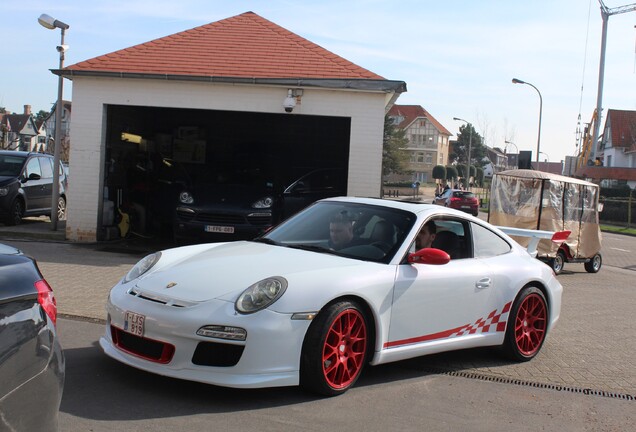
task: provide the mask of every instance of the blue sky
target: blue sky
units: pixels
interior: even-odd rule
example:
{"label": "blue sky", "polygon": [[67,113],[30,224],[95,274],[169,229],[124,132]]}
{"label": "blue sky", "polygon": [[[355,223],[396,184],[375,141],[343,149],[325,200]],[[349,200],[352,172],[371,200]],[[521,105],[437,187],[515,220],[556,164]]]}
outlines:
{"label": "blue sky", "polygon": [[[503,0],[390,1],[386,0],[311,0],[226,1],[206,0],[95,0],[90,2],[77,0],[2,0],[0,7],[4,43],[3,68],[0,90],[0,105],[14,112],[21,112],[27,103],[35,110],[49,110],[57,95],[57,78],[48,71],[57,67],[59,58],[55,48],[60,42],[60,30],[46,30],[36,22],[40,14],[45,13],[71,25],[66,35],[67,65],[232,16],[251,11],[355,63],[389,79],[406,81],[408,90],[396,103],[421,105],[455,135],[462,123],[452,119],[458,117],[471,121],[490,147],[503,147],[505,139],[514,142],[518,149],[536,151],[540,98],[530,86],[511,84],[513,76],[531,83],[539,89],[543,98],[541,142],[541,160],[559,161],[575,153],[575,134],[579,112],[583,123],[589,122],[596,104],[602,23],[597,0],[537,0],[530,2]],[[603,108],[636,110],[636,11],[609,17]],[[626,5],[635,0],[604,0],[609,8]],[[72,99],[72,83],[65,80],[65,99]]]}

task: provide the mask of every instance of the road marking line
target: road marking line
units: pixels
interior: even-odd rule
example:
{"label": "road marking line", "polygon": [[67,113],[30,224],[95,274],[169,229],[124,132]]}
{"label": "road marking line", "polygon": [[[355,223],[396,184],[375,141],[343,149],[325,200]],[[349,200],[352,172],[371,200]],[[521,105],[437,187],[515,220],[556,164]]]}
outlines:
{"label": "road marking line", "polygon": [[630,252],[630,250],[621,249],[621,248],[610,247],[610,249],[611,249],[624,252]]}

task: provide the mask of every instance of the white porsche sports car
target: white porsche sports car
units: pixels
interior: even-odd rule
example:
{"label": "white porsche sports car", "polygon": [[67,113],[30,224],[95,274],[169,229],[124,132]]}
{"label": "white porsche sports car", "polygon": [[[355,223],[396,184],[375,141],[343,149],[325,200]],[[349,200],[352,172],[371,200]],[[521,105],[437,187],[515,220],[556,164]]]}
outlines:
{"label": "white porsche sports car", "polygon": [[[513,360],[526,361],[536,356],[560,313],[562,288],[550,267],[535,259],[501,230],[463,212],[427,204],[347,197],[319,201],[256,240],[188,246],[156,252],[139,261],[111,291],[107,304],[107,328],[99,343],[107,355],[128,365],[162,375],[223,386],[245,388],[297,385],[328,396],[343,393],[355,383],[366,363],[375,365],[439,352],[485,346],[500,346]],[[431,220],[437,233],[431,247],[416,250],[418,232]]]}

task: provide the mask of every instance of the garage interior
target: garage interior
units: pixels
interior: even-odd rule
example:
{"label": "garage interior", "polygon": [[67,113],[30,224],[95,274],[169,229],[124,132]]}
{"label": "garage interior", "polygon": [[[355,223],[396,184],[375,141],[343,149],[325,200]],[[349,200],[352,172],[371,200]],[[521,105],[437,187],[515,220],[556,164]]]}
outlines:
{"label": "garage interior", "polygon": [[243,183],[265,178],[273,183],[276,193],[281,193],[287,185],[308,172],[320,168],[334,168],[344,170],[346,180],[349,161],[351,118],[338,117],[190,109],[109,105],[106,110],[107,122],[104,167],[104,200],[99,240],[135,237],[141,241],[170,243],[172,239],[172,223],[179,193],[187,185],[205,179],[227,177]]}

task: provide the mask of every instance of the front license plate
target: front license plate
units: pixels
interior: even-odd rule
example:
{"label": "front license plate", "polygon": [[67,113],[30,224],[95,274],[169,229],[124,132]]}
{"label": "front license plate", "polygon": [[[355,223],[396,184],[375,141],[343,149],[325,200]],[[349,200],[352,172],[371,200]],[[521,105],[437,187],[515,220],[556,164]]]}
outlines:
{"label": "front license plate", "polygon": [[124,329],[123,330],[136,336],[143,337],[144,332],[144,328],[145,316],[133,312],[127,311],[125,313]]}
{"label": "front license plate", "polygon": [[205,231],[208,232],[220,233],[233,234],[234,232],[234,227],[228,226],[218,226],[206,225],[205,227]]}

